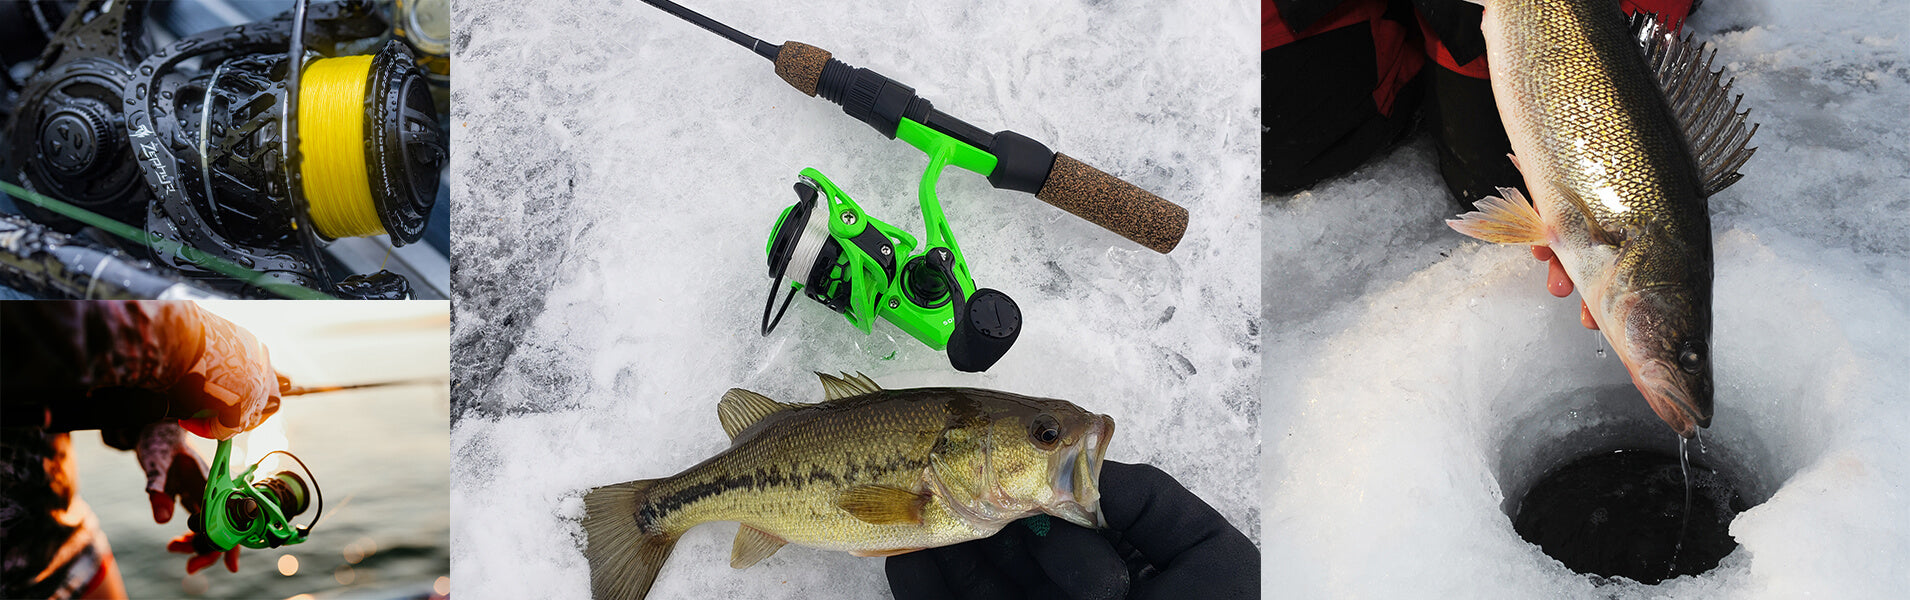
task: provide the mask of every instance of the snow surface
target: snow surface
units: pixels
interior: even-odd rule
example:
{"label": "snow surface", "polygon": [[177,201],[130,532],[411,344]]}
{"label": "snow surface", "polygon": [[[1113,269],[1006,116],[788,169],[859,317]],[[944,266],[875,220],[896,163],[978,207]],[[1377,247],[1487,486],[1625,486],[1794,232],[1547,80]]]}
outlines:
{"label": "snow surface", "polygon": [[[757,335],[766,287],[764,242],[802,167],[817,167],[877,217],[919,232],[915,189],[926,158],[775,78],[768,60],[638,1],[558,4],[481,0],[456,5],[452,178],[456,304],[454,316],[453,573],[459,596],[480,598],[587,597],[578,496],[589,487],[676,473],[727,446],[713,408],[725,388],[744,387],[790,402],[821,399],[813,371],[862,371],[889,388],[961,384],[1066,399],[1118,420],[1108,459],[1153,463],[1176,476],[1254,539],[1259,539],[1259,307],[1257,7],[1241,0],[1165,4],[1140,0],[970,3],[688,2],[689,7],[771,42],[799,39],[915,87],[937,107],[988,130],[1013,129],[1188,207],[1193,221],[1179,249],[1164,257],[1020,193],[995,190],[973,173],[949,170],[939,186],[943,204],[979,285],[1003,290],[1018,302],[1027,321],[1016,347],[985,375],[967,375],[888,324],[865,336],[820,305],[800,298],[772,337]],[[791,546],[744,572],[726,566],[735,525],[711,524],[690,531],[661,575],[652,597],[887,597],[881,562]]]}
{"label": "snow surface", "polygon": [[1523,247],[1491,246],[1459,236],[1440,222],[1459,211],[1440,185],[1430,144],[1416,141],[1339,180],[1267,204],[1262,221],[1267,339],[1264,477],[1268,502],[1265,586],[1269,598],[1886,598],[1910,584],[1910,409],[1903,392],[1910,383],[1910,180],[1910,39],[1910,5],[1888,0],[1709,0],[1690,26],[1717,45],[1760,129],[1744,180],[1711,200],[1716,256],[1714,359],[1717,415],[1694,459],[1737,474],[1756,507],[1739,515],[1729,530],[1741,545],[1713,571],[1652,586],[1576,575],[1516,535],[1506,512],[1534,479],[1567,458],[1630,444],[1675,448],[1675,437],[1651,415],[1600,336],[1578,326],[1576,299],[1554,300],[1543,289],[1545,270]]}

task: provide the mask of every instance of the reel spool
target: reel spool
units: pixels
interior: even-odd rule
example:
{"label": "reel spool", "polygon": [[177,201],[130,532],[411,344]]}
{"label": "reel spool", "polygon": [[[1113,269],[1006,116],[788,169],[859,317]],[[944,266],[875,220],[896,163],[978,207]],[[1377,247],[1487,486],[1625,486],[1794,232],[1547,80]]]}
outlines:
{"label": "reel spool", "polygon": [[[208,477],[203,510],[195,516],[192,526],[206,543],[198,545],[198,550],[205,552],[228,550],[241,545],[255,549],[272,548],[305,542],[323,511],[322,494],[309,469],[295,456],[283,450],[269,452],[236,477],[229,474],[232,440],[220,440]],[[251,477],[265,459],[273,454],[282,454],[296,462],[305,473],[302,478],[297,472],[281,470],[256,480]],[[309,508],[313,496],[317,498],[317,511],[310,523],[295,526],[289,521]]]}
{"label": "reel spool", "polygon": [[[85,3],[76,9],[47,55],[61,57],[30,79],[12,123],[13,145],[8,168],[29,188],[146,230],[158,242],[141,249],[111,239],[101,241],[149,257],[230,292],[242,289],[193,258],[196,251],[266,274],[267,278],[351,297],[409,297],[409,282],[388,272],[337,279],[327,273],[320,247],[337,238],[389,235],[393,247],[419,241],[438,193],[448,147],[429,83],[414,54],[372,6],[353,3],[311,5],[312,46],[341,54],[383,38],[375,54],[322,56],[292,45],[304,21],[291,16],[192,35],[149,52],[141,52],[145,2]],[[36,220],[72,233],[80,225],[42,210],[22,207]]]}
{"label": "reel spool", "polygon": [[[841,314],[865,333],[871,332],[875,317],[888,321],[931,348],[946,351],[952,366],[967,373],[984,371],[1000,359],[1017,339],[1021,324],[1020,308],[1004,293],[988,288],[977,289],[938,209],[924,211],[929,244],[921,245],[913,236],[866,214],[851,198],[814,169],[804,169],[795,188],[798,200],[784,211],[773,228],[766,250],[772,286],[763,312],[762,333],[767,336],[778,325],[797,291]],[[776,296],[786,278],[789,283],[780,308],[776,308]],[[923,198],[925,208],[935,201],[932,195]]]}
{"label": "reel spool", "polygon": [[302,76],[298,114],[302,185],[312,226],[326,239],[389,234],[397,247],[417,241],[422,234],[440,184],[437,175],[446,157],[442,131],[437,129],[437,114],[424,78],[407,48],[394,40],[375,56],[352,56],[311,60]]}

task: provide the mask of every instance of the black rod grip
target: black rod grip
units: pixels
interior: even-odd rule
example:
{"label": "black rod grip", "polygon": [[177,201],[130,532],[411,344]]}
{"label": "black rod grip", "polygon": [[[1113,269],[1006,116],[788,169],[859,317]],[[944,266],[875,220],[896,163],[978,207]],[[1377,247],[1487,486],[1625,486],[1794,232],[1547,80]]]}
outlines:
{"label": "black rod grip", "polygon": [[1188,220],[1186,209],[1127,182],[1061,153],[1056,153],[1052,169],[1036,195],[1038,199],[1063,209],[1164,255],[1175,248],[1183,236]]}

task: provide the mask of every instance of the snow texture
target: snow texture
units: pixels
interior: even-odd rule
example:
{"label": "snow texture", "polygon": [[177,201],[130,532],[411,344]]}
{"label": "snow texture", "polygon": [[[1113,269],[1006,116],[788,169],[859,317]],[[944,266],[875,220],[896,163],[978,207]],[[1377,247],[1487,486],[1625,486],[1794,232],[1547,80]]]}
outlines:
{"label": "snow texture", "polygon": [[[460,596],[475,598],[583,598],[589,594],[578,498],[589,487],[675,474],[727,446],[713,408],[725,388],[744,387],[784,401],[820,401],[815,372],[864,372],[886,387],[973,386],[1065,399],[1118,420],[1108,459],[1155,464],[1175,476],[1254,539],[1259,539],[1258,136],[1257,7],[1241,0],[1164,3],[1129,0],[946,3],[690,2],[689,7],[775,44],[790,38],[831,50],[837,58],[910,84],[939,109],[989,130],[1013,129],[1188,207],[1192,222],[1178,250],[1162,256],[1021,193],[994,189],[972,172],[948,170],[938,192],[978,285],[1005,291],[1021,306],[1026,324],[1014,349],[985,375],[956,373],[945,358],[883,322],[866,336],[821,305],[799,297],[774,335],[757,335],[766,287],[764,242],[802,167],[817,167],[877,217],[920,235],[916,190],[926,157],[776,79],[768,60],[638,1],[560,4],[480,0],[459,3],[453,14],[458,75],[453,114],[454,288],[453,569]],[[734,524],[693,528],[663,570],[652,597],[887,597],[881,561],[791,546],[744,572],[726,567]]]}
{"label": "snow texture", "polygon": [[1263,215],[1267,341],[1264,475],[1269,499],[1265,584],[1271,598],[1886,598],[1910,589],[1910,403],[1910,351],[1901,340],[1910,327],[1910,141],[1904,108],[1910,101],[1910,5],[1894,1],[1710,0],[1690,26],[1716,45],[1761,129],[1743,181],[1711,199],[1716,259],[1714,357],[1717,417],[1692,456],[1734,474],[1755,505],[1729,526],[1740,546],[1713,571],[1652,586],[1575,574],[1516,535],[1507,514],[1535,478],[1573,456],[1632,443],[1675,449],[1675,437],[1651,415],[1600,336],[1577,325],[1578,299],[1554,300],[1543,289],[1545,269],[1525,248],[1487,245],[1455,234],[1439,221],[1460,211],[1440,186],[1430,144],[1416,141],[1347,176],[1289,198],[1270,198]]}

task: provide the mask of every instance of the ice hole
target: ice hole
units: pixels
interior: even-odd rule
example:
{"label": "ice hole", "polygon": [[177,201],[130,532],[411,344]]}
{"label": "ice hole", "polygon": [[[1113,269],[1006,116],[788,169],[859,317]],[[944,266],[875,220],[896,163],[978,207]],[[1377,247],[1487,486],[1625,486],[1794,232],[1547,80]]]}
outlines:
{"label": "ice hole", "polygon": [[[1503,443],[1496,475],[1504,493],[1501,509],[1511,520],[1518,535],[1573,571],[1602,578],[1621,577],[1648,584],[1709,571],[1738,547],[1728,528],[1736,515],[1765,501],[1791,473],[1772,473],[1760,468],[1772,464],[1755,437],[1703,435],[1684,444],[1689,470],[1681,468],[1679,438],[1653,414],[1633,385],[1621,384],[1567,390],[1539,403],[1551,407],[1516,423]],[[1690,492],[1687,506],[1686,477]]]}

